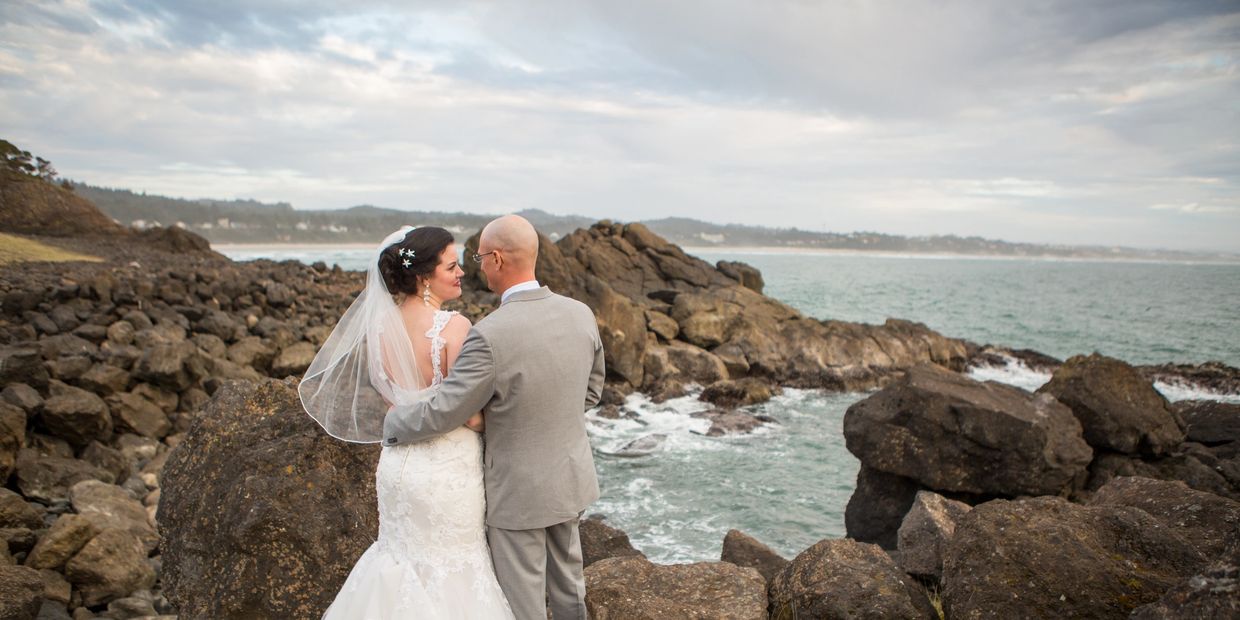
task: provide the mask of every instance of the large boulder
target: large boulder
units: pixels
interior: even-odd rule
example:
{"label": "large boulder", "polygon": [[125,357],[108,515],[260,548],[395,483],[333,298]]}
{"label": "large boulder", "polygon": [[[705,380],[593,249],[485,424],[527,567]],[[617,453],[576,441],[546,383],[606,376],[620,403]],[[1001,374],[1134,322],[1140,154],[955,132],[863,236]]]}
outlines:
{"label": "large boulder", "polygon": [[1095,353],[1088,356],[1075,356],[1067,360],[1054,374],[1049,382],[1038,389],[1039,393],[1049,394],[1070,408],[1082,425],[1085,440],[1093,447],[1128,454],[1160,455],[1169,452],[1184,440],[1185,434],[1177,424],[1167,400],[1133,367],[1121,361]]}
{"label": "large boulder", "polygon": [[1209,445],[1221,444],[1240,441],[1240,404],[1209,400],[1190,400],[1173,403],[1172,408],[1185,422],[1187,440]]}
{"label": "large boulder", "polygon": [[733,529],[728,531],[723,542],[721,554],[721,561],[735,564],[739,566],[753,568],[759,571],[768,582],[779,572],[788,565],[789,561],[756,539],[738,530]]}
{"label": "large boulder", "polygon": [[845,514],[845,524],[848,537],[861,542],[879,544],[883,549],[893,550],[897,548],[897,532],[921,487],[913,480],[874,469],[862,464],[858,472],[854,491],[846,505]]}
{"label": "large boulder", "polygon": [[769,591],[770,615],[775,618],[821,618],[825,619],[878,618],[928,619],[936,616],[927,596],[900,570],[886,553],[877,546],[846,539],[834,540],[828,539],[819,542],[800,554],[771,580]]}
{"label": "large boulder", "polygon": [[1092,506],[1128,506],[1141,509],[1162,522],[1165,527],[1177,531],[1207,558],[1214,558],[1221,555],[1240,533],[1240,502],[1190,488],[1182,482],[1157,480],[1138,477],[1119,477],[1112,480],[1098,490],[1089,502]]}
{"label": "large boulder", "polygon": [[1007,496],[1055,494],[1065,493],[1083,484],[1093,453],[1081,437],[1081,428],[1070,410],[1053,399],[994,382],[980,382],[928,363],[911,369],[902,380],[849,407],[843,421],[847,448],[868,467],[912,479],[935,490]]}
{"label": "large boulder", "polygon": [[897,534],[897,541],[901,566],[907,573],[926,578],[940,579],[942,575],[943,554],[954,535],[956,524],[972,507],[965,503],[949,499],[929,491],[918,491],[911,508],[905,516]]}
{"label": "large boulder", "polygon": [[1090,477],[1086,486],[1087,491],[1097,490],[1114,478],[1123,476],[1182,481],[1191,488],[1219,495],[1240,501],[1240,490],[1227,477],[1228,470],[1224,467],[1216,468],[1207,465],[1192,454],[1176,454],[1160,458],[1147,460],[1134,456],[1106,452],[1098,455],[1090,469]]}
{"label": "large boulder", "polygon": [[320,618],[355,562],[378,534],[374,474],[379,454],[377,446],[346,443],[325,435],[302,408],[293,381],[266,380],[260,383],[234,382],[222,386],[166,461],[161,478],[159,509],[164,592],[185,617],[233,618],[250,617]]}
{"label": "large boulder", "polygon": [[605,559],[594,563],[585,570],[586,588],[586,606],[590,617],[599,620],[640,619],[644,620],[681,619],[704,620],[745,619],[760,620],[766,618],[767,597],[765,579],[755,570],[724,562],[706,562],[676,565],[657,565],[638,555]]}
{"label": "large boulder", "polygon": [[601,517],[592,517],[579,522],[579,532],[583,558],[583,566],[587,567],[598,561],[612,557],[635,556],[643,556],[641,552],[633,547],[626,533],[619,529],[607,525]]}
{"label": "large boulder", "polygon": [[949,618],[1027,617],[1064,618],[1125,618],[1138,606],[1157,600],[1161,593],[1199,570],[1207,560],[1183,537],[1146,512],[1127,506],[1080,506],[1056,497],[1041,497],[1015,501],[997,500],[978,505],[960,520],[945,555],[943,571],[943,601]]}

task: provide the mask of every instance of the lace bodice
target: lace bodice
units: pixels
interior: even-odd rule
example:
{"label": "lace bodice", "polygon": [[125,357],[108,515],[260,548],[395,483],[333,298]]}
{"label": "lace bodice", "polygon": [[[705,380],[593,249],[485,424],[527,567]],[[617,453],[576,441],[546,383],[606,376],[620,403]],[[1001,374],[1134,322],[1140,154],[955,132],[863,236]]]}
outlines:
{"label": "lace bodice", "polygon": [[441,384],[445,374],[442,367],[444,350],[447,343],[441,335],[442,331],[457,312],[451,311],[437,310],[434,315],[432,327],[425,332],[425,337],[431,340],[431,350],[430,354],[432,366],[431,388],[436,388]]}

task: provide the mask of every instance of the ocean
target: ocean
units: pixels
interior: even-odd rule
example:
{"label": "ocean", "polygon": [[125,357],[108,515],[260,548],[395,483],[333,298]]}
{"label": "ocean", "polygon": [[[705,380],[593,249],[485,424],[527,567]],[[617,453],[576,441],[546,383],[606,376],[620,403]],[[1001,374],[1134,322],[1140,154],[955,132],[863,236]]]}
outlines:
{"label": "ocean", "polygon": [[[889,316],[918,321],[944,334],[1014,348],[1028,348],[1061,358],[1096,351],[1137,364],[1217,360],[1240,367],[1240,264],[1138,262],[770,251],[687,250],[707,261],[740,260],[763,271],[766,293],[815,318],[880,323]],[[854,487],[858,463],[845,449],[841,423],[846,409],[867,394],[785,390],[781,396],[753,408],[779,422],[752,435],[719,439],[700,435],[710,424],[688,414],[708,408],[692,395],[658,404],[632,394],[624,406],[638,413],[637,420],[610,420],[588,415],[603,496],[590,509],[627,533],[635,546],[657,563],[718,560],[725,532],[736,527],[790,558],[821,539],[844,537],[844,509]],[[217,250],[237,260],[264,258],[340,264],[345,269],[363,269],[372,248],[307,246],[216,246]],[[974,370],[974,378],[999,381],[1032,390],[1046,382],[1050,376],[1015,365]],[[638,458],[609,456],[627,442],[649,435],[666,435],[660,450]],[[1172,400],[1203,397],[1240,403],[1240,395],[1217,395],[1160,383],[1156,387]]]}

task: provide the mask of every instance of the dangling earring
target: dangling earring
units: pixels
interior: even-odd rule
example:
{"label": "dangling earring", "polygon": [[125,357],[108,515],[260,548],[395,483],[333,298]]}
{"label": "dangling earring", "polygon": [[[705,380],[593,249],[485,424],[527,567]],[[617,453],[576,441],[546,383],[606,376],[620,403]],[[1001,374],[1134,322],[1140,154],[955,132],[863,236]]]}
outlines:
{"label": "dangling earring", "polygon": [[424,305],[430,306],[430,288],[428,283],[426,287],[425,287],[423,296]]}

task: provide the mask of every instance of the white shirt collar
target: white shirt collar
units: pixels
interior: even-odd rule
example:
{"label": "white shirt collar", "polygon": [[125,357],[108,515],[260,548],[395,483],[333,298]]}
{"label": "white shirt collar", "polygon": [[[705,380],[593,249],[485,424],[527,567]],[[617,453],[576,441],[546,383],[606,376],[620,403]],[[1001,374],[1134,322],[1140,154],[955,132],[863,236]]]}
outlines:
{"label": "white shirt collar", "polygon": [[516,284],[504,291],[501,297],[501,305],[514,293],[541,288],[541,286],[537,280],[528,281]]}

